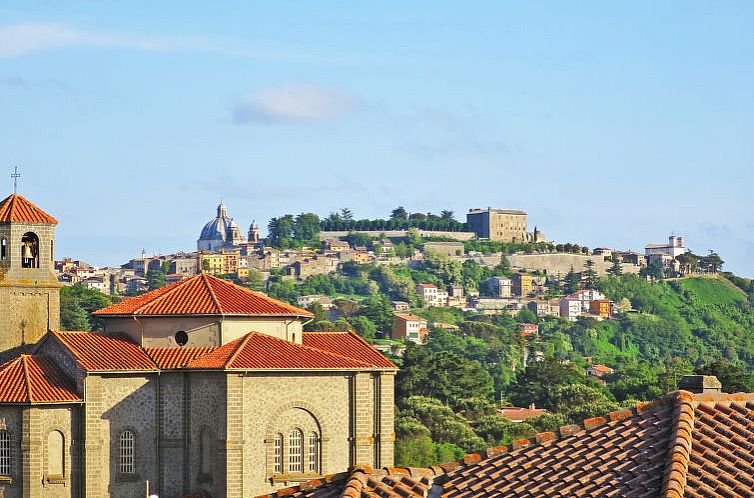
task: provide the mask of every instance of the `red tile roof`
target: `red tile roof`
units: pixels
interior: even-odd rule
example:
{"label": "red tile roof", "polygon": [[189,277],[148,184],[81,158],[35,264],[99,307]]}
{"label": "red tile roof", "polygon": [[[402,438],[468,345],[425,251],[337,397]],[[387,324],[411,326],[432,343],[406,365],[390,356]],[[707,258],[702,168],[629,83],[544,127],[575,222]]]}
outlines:
{"label": "red tile roof", "polygon": [[353,332],[305,332],[303,335],[303,345],[322,350],[327,351],[351,358],[384,368],[396,368],[398,367],[357,334]]}
{"label": "red tile roof", "polygon": [[49,357],[41,355],[22,355],[0,367],[0,404],[36,404],[81,402],[82,398],[78,395],[72,382],[66,377]]}
{"label": "red tile roof", "polygon": [[26,222],[51,224],[55,225],[58,223],[56,219],[41,209],[19,194],[12,194],[0,202],[0,223],[15,222]]}
{"label": "red tile roof", "polygon": [[424,318],[410,313],[394,313],[395,317],[400,318],[407,321],[426,321],[428,320]]}
{"label": "red tile roof", "polygon": [[583,424],[562,427],[557,433],[540,433],[533,438],[515,441],[512,446],[491,448],[483,454],[466,455],[463,460],[426,469],[404,468],[373,470],[363,467],[280,490],[267,497],[309,497],[313,498],[390,496],[425,497],[434,485],[440,487],[435,495],[446,497],[554,497],[707,498],[720,497],[741,498],[754,496],[754,394],[694,395],[684,391],[676,391],[651,404],[641,403],[633,409],[585,420]]}
{"label": "red tile roof", "polygon": [[162,347],[160,348],[145,348],[146,352],[154,362],[160,369],[175,369],[185,367],[189,362],[207,354],[218,348],[214,347]]}
{"label": "red tile roof", "polygon": [[547,413],[546,409],[515,407],[504,407],[498,409],[497,412],[512,421],[519,422]]}
{"label": "red tile roof", "polygon": [[157,371],[157,367],[144,350],[124,334],[103,334],[88,332],[52,332],[53,336],[57,338],[72,354],[80,365],[87,371],[93,372],[114,371]]}
{"label": "red tile roof", "polygon": [[198,275],[180,280],[132,299],[109,306],[94,313],[99,316],[126,315],[149,315],[153,316],[170,315],[226,315],[263,316],[290,316],[313,317],[313,313],[234,284],[228,281],[203,273]]}
{"label": "red tile roof", "polygon": [[[189,362],[185,368],[196,369],[277,369],[285,370],[308,369],[367,369],[394,368],[394,366],[386,367],[382,359],[378,365],[374,362],[343,355],[336,352],[319,349],[305,345],[301,345],[256,332],[252,332],[240,338],[226,344],[203,356]],[[366,355],[363,349],[355,356]]]}

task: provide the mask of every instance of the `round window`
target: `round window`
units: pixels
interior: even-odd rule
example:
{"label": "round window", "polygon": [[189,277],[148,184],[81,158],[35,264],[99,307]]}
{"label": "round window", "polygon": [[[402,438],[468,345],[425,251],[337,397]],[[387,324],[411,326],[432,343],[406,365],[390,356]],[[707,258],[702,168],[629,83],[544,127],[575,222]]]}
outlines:
{"label": "round window", "polygon": [[182,330],[175,333],[174,338],[176,342],[179,346],[184,346],[188,341],[188,335],[184,330],[183,332]]}

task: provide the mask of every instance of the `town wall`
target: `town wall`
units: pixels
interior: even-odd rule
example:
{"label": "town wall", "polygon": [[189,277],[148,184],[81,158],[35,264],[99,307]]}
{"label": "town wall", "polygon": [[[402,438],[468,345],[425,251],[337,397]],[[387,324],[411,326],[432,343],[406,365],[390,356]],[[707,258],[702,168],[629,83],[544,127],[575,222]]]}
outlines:
{"label": "town wall", "polygon": [[[531,271],[546,271],[548,275],[566,275],[573,266],[575,272],[582,272],[586,261],[593,260],[595,264],[595,269],[600,277],[607,274],[607,270],[612,266],[612,262],[604,260],[603,256],[596,256],[559,253],[554,254],[542,254],[534,255],[516,254],[507,256],[508,260],[514,269],[525,269]],[[473,259],[481,264],[492,266],[499,265],[501,254],[497,253],[487,256],[478,256],[463,259]],[[641,267],[628,263],[622,263],[623,273],[638,273]]]}

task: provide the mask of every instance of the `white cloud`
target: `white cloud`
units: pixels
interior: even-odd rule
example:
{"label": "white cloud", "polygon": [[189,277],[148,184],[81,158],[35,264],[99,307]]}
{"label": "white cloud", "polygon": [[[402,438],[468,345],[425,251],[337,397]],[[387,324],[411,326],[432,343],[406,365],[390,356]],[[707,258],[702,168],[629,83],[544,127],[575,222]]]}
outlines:
{"label": "white cloud", "polygon": [[169,42],[128,35],[109,34],[77,29],[64,24],[56,23],[23,23],[0,28],[0,58],[10,58],[41,51],[59,48],[81,46],[128,48],[158,51],[172,49],[176,47]]}
{"label": "white cloud", "polygon": [[240,124],[247,123],[285,123],[308,122],[333,118],[340,116],[352,110],[358,104],[358,99],[346,93],[313,85],[287,85],[279,88],[248,94],[238,99],[232,108],[233,121]]}

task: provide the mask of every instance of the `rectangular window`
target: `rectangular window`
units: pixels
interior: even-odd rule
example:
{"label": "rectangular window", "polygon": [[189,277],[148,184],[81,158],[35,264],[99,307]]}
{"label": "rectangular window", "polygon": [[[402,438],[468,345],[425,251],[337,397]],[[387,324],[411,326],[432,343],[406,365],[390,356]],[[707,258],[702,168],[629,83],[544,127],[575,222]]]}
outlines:
{"label": "rectangular window", "polygon": [[121,435],[120,446],[119,470],[121,474],[135,474],[134,461],[134,433],[130,431],[126,431]]}
{"label": "rectangular window", "polygon": [[0,433],[0,475],[5,476],[9,476],[11,472],[11,456],[10,437],[7,431],[3,430]]}
{"label": "rectangular window", "polygon": [[289,460],[288,471],[291,473],[299,473],[303,472],[303,449],[302,445],[303,433],[298,430],[293,430],[289,436]]}
{"label": "rectangular window", "polygon": [[309,472],[317,472],[318,454],[318,438],[317,433],[312,433],[309,435],[308,448],[308,468]]}
{"label": "rectangular window", "polygon": [[274,439],[274,473],[283,473],[283,437],[281,434],[277,434]]}

